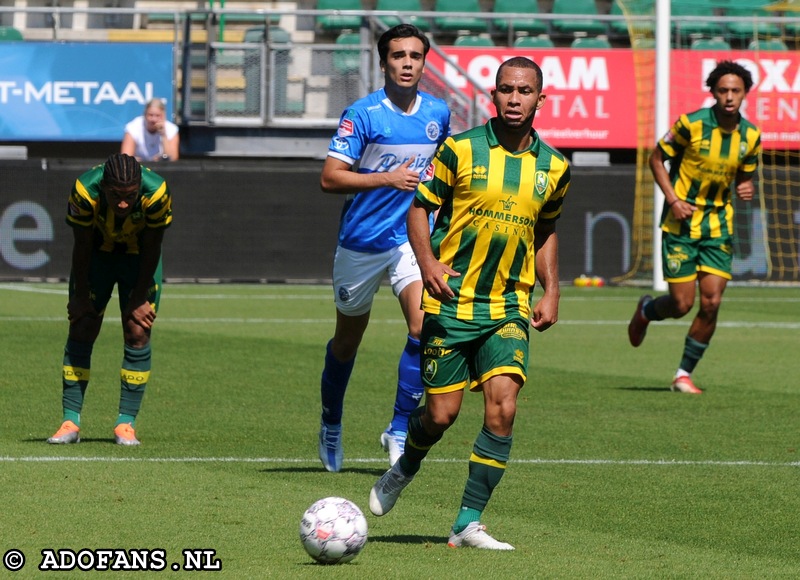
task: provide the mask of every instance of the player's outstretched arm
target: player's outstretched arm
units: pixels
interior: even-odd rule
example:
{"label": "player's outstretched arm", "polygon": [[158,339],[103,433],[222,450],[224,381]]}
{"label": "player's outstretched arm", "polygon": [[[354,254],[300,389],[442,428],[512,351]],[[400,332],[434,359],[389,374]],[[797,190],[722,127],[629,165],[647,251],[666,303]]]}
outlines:
{"label": "player's outstretched arm", "polygon": [[409,209],[407,220],[408,237],[421,271],[423,286],[432,297],[442,302],[446,302],[453,298],[454,293],[447,283],[447,277],[459,277],[460,274],[437,260],[433,253],[430,240],[430,234],[429,215],[431,210],[415,199]]}
{"label": "player's outstretched arm", "polygon": [[555,222],[545,223],[540,222],[535,225],[534,244],[536,275],[544,291],[542,298],[535,304],[532,315],[531,323],[534,329],[540,332],[546,330],[556,323],[558,319],[558,309],[560,296],[558,258],[558,237],[556,231]]}

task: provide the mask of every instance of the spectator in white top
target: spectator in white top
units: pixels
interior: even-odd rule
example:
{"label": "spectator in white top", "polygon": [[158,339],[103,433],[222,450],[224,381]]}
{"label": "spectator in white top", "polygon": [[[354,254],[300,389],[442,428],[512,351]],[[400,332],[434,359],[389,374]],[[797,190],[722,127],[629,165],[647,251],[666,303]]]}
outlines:
{"label": "spectator in white top", "polygon": [[166,109],[164,101],[159,98],[152,98],[145,105],[144,115],[138,116],[126,125],[120,152],[134,157],[141,162],[164,161],[176,161],[179,157],[179,129],[177,125],[166,119]]}

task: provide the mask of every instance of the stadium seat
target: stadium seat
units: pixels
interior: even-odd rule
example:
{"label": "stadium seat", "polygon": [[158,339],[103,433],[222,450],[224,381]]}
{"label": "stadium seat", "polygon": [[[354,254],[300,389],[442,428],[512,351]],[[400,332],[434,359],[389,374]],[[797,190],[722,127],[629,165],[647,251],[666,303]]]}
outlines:
{"label": "stadium seat", "polygon": [[762,7],[771,2],[760,0],[726,0],[725,15],[732,17],[745,17],[749,20],[730,22],[726,24],[726,28],[731,35],[741,38],[773,37],[781,35],[781,29],[776,23],[758,22],[754,18],[774,15]]}
{"label": "stadium seat", "polygon": [[596,37],[579,37],[574,39],[570,45],[571,48],[576,49],[611,49],[612,46],[607,37],[601,36]]}
{"label": "stadium seat", "polygon": [[397,11],[405,14],[402,21],[399,17],[389,16],[379,17],[386,26],[392,27],[403,22],[407,22],[416,26],[422,31],[426,31],[430,30],[431,25],[429,20],[409,13],[419,12],[423,11],[420,0],[378,0],[376,6],[376,10],[383,11]]}
{"label": "stadium seat", "polygon": [[0,26],[0,41],[23,41],[24,38],[21,32],[17,29],[11,26]]}
{"label": "stadium seat", "polygon": [[489,36],[477,35],[459,35],[454,42],[454,46],[469,47],[492,47],[496,46],[493,40]]}
{"label": "stadium seat", "polygon": [[552,48],[555,46],[552,40],[547,35],[540,35],[536,36],[528,36],[518,37],[514,42],[513,46],[519,48]]}
{"label": "stadium seat", "polygon": [[731,46],[723,37],[716,37],[712,38],[705,38],[695,39],[690,46],[692,50],[723,50],[727,51],[731,50]]}
{"label": "stadium seat", "polygon": [[[633,24],[636,37],[641,36],[652,36],[655,29],[655,21],[640,21],[636,20]],[[625,38],[629,36],[629,29],[628,22],[623,19],[611,21],[609,25],[612,35]],[[650,0],[646,1],[635,2],[635,16],[654,16],[655,0]],[[617,16],[624,16],[625,14],[620,4],[620,0],[614,0],[610,10],[610,15]]]}
{"label": "stadium seat", "polygon": [[[606,25],[601,21],[589,18],[584,19],[553,19],[552,24],[554,31],[568,35],[574,35],[577,33],[582,33],[593,36],[607,34]],[[585,15],[589,16],[598,14],[595,0],[553,0],[552,14],[577,15]]]}
{"label": "stadium seat", "polygon": [[435,0],[435,11],[444,14],[433,19],[437,31],[458,33],[465,31],[470,34],[475,34],[488,31],[488,21],[483,19],[472,17],[456,17],[443,15],[449,12],[459,12],[463,13],[468,12],[480,13],[482,11],[478,0]]}
{"label": "stadium seat", "polygon": [[674,0],[671,4],[671,12],[673,17],[685,17],[685,20],[673,21],[672,29],[678,39],[677,46],[685,45],[689,38],[697,36],[713,36],[723,33],[720,25],[711,20],[715,15],[715,6],[711,0]]}
{"label": "stadium seat", "polygon": [[[525,32],[532,35],[546,34],[548,31],[548,26],[546,22],[532,18],[502,18],[495,18],[492,22],[495,29],[506,34],[510,31],[517,32]],[[493,12],[498,15],[505,13],[526,13],[535,14],[539,12],[538,5],[538,0],[495,0]]]}
{"label": "stadium seat", "polygon": [[[361,16],[339,15],[317,15],[316,21],[319,28],[324,31],[339,33],[345,30],[357,30],[361,25]],[[358,11],[363,10],[361,0],[317,0],[317,4],[316,8],[319,10],[354,10]]]}
{"label": "stadium seat", "polygon": [[344,75],[359,73],[361,66],[361,53],[360,49],[361,41],[360,33],[346,32],[342,32],[336,39],[335,43],[344,47],[333,51],[333,67],[337,74]]}
{"label": "stadium seat", "polygon": [[774,38],[770,39],[755,39],[750,42],[748,46],[748,50],[757,51],[757,50],[764,51],[787,51],[788,48],[784,41],[779,38]]}

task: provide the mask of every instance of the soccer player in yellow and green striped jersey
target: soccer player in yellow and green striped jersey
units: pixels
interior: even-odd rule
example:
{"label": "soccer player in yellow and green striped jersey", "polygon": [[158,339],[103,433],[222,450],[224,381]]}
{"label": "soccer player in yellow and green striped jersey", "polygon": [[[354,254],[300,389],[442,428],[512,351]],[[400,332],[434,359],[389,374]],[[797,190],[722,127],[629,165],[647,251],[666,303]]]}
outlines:
{"label": "soccer player in yellow and green striped jersey", "polygon": [[[636,347],[642,343],[649,322],[685,316],[692,308],[699,287],[700,306],[684,342],[684,351],[670,389],[676,392],[698,394],[702,392],[692,381],[691,374],[707,348],[716,328],[719,308],[728,280],[732,279],[733,219],[732,194],[744,201],[751,201],[755,190],[753,180],[761,148],[759,129],[741,115],[740,108],[753,83],[750,71],[733,61],[720,61],[705,81],[715,101],[714,106],[682,115],[657,145],[650,158],[650,168],[665,198],[661,221],[662,239],[663,275],[669,286],[669,294],[653,298],[647,295],[641,297],[628,329],[631,344]],[[670,164],[669,173],[664,165],[668,160]]]}
{"label": "soccer player in yellow and green striped jersey", "polygon": [[[543,332],[558,319],[558,239],[555,227],[570,180],[570,167],[563,156],[541,140],[532,126],[536,111],[544,105],[542,70],[530,59],[514,56],[499,67],[492,96],[498,115],[485,124],[447,139],[437,153],[433,179],[421,183],[408,214],[409,238],[420,267],[424,287],[421,367],[427,401],[411,415],[404,453],[374,486],[370,495],[370,510],[376,515],[383,515],[392,508],[402,490],[420,469],[422,460],[458,417],[465,389],[484,392],[484,424],[475,441],[469,461],[469,475],[448,545],[510,551],[514,547],[489,535],[480,517],[503,474],[510,454],[517,396],[526,379],[529,345],[529,325]],[[532,291],[537,278],[543,287],[543,296],[532,306]],[[428,227],[428,216],[438,211],[432,235]]]}
{"label": "soccer player in yellow and green striped jersey", "polygon": [[80,176],[75,182],[69,198],[66,221],[72,227],[74,239],[68,301],[69,333],[64,352],[62,379],[63,423],[57,432],[46,441],[53,444],[67,444],[80,442],[81,412],[90,376],[92,349],[101,329],[106,307],[116,285],[123,329],[123,359],[121,367],[119,412],[114,430],[115,443],[122,445],[139,445],[134,426],[150,374],[151,362],[150,334],[156,317],[161,291],[161,251],[164,232],[172,222],[171,195],[164,178],[141,166],[134,157],[118,152]]}

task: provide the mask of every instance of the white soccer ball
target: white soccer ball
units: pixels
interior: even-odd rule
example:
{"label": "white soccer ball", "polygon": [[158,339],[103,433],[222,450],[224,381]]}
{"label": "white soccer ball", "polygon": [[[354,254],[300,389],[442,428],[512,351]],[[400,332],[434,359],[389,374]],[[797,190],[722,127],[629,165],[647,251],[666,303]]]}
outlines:
{"label": "white soccer ball", "polygon": [[366,519],[359,507],[349,500],[339,497],[327,497],[314,502],[304,513],[300,523],[300,539],[307,553],[316,561],[323,564],[334,564],[348,562],[358,555],[366,543],[368,531]]}

